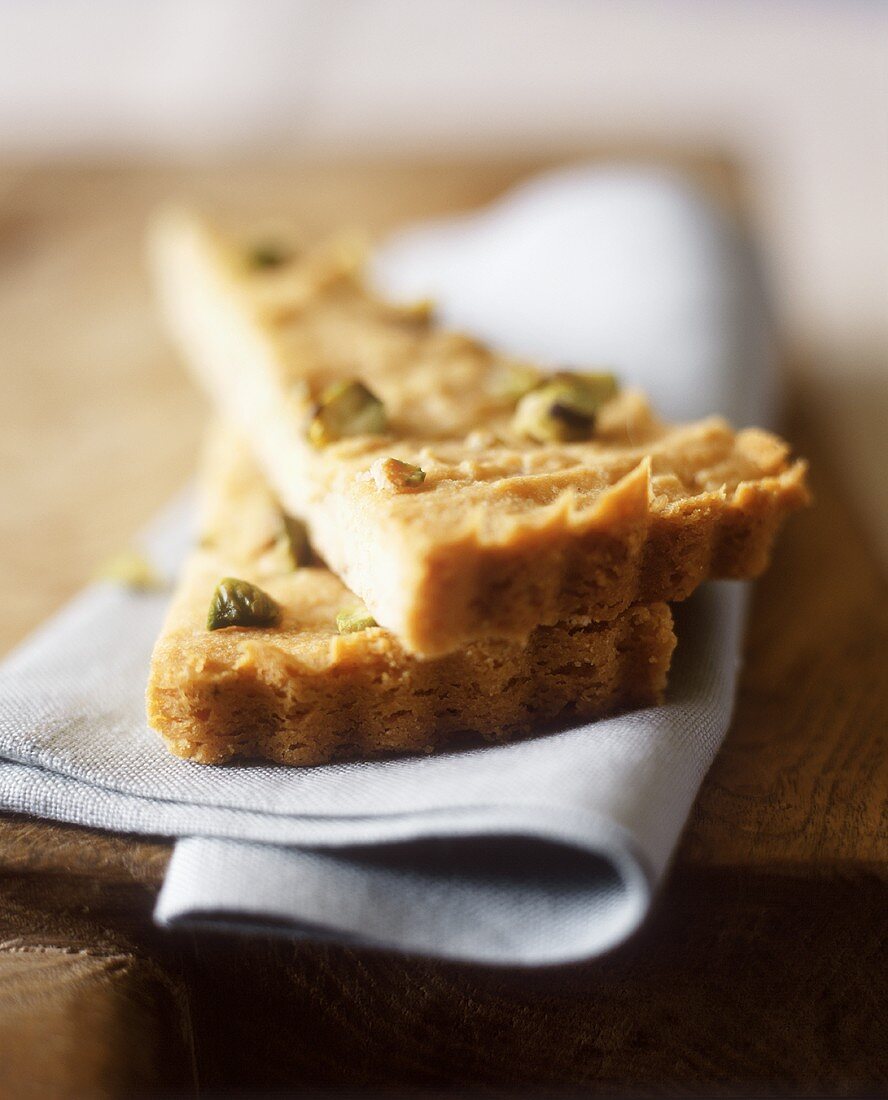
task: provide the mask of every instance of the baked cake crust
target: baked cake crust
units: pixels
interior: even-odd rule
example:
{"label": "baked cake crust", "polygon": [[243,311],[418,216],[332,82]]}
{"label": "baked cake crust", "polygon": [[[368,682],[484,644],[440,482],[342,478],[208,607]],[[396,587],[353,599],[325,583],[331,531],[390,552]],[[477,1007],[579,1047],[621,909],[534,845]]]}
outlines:
{"label": "baked cake crust", "polygon": [[[290,765],[312,765],[340,759],[365,759],[393,753],[428,753],[471,735],[475,740],[502,741],[557,723],[576,722],[661,700],[675,640],[667,605],[633,606],[608,622],[544,626],[533,631],[525,645],[503,640],[478,642],[438,659],[424,660],[409,654],[390,631],[377,627],[350,634],[337,633],[336,614],[357,600],[332,572],[318,565],[294,569],[281,535],[284,520],[279,505],[242,446],[232,436],[216,432],[205,459],[201,545],[187,563],[152,658],[147,695],[148,719],[174,754],[209,764],[241,757],[261,758]],[[217,582],[228,574],[253,582],[271,595],[283,609],[280,624],[269,628],[206,629],[207,608]]]}
{"label": "baked cake crust", "polygon": [[[483,636],[524,642],[540,623],[609,621],[633,603],[682,600],[705,578],[752,578],[765,569],[777,529],[787,514],[807,502],[804,462],[791,462],[785,443],[758,428],[735,432],[717,416],[685,426],[659,422],[640,394],[626,391],[602,406],[591,441],[540,445],[515,437],[511,427],[515,404],[502,385],[517,364],[464,336],[435,328],[423,311],[380,301],[364,286],[354,252],[332,241],[275,270],[250,270],[243,247],[186,215],[170,214],[159,222],[153,239],[158,279],[169,324],[197,376],[222,411],[240,428],[287,510],[306,519],[314,545],[333,569],[410,652],[438,657]],[[389,434],[350,437],[317,449],[305,437],[312,404],[329,383],[356,376],[381,398],[389,415]],[[422,468],[426,477],[417,492],[393,492],[373,476],[374,463],[389,456]]]}

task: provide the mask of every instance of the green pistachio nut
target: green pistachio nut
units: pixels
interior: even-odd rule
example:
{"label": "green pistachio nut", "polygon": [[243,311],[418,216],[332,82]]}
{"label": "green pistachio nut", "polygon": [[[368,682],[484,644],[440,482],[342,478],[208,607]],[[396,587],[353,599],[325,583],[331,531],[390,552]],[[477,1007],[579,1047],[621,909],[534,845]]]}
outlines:
{"label": "green pistachio nut", "polygon": [[565,382],[573,387],[575,399],[583,405],[587,411],[594,413],[607,401],[613,398],[618,393],[619,387],[616,376],[609,372],[593,372],[583,371],[567,372],[561,371],[552,375],[551,381]]}
{"label": "green pistachio nut", "polygon": [[281,611],[277,603],[264,591],[250,582],[227,576],[221,580],[214,591],[207,618],[207,629],[212,630],[230,627],[255,627],[275,625],[280,619]]}
{"label": "green pistachio nut", "polygon": [[370,615],[366,607],[362,605],[341,611],[336,615],[336,623],[337,629],[340,634],[359,632],[377,626],[375,619]]}
{"label": "green pistachio nut", "polygon": [[616,393],[616,381],[612,375],[603,374],[560,372],[521,398],[517,406],[512,425],[518,433],[542,443],[563,442],[575,442],[589,439],[594,431],[596,415],[601,405]]}
{"label": "green pistachio nut", "polygon": [[291,259],[291,253],[279,243],[271,241],[258,242],[249,250],[247,258],[249,266],[255,270],[264,270],[273,269],[281,266]]}
{"label": "green pistachio nut", "polygon": [[346,380],[334,384],[326,389],[315,406],[308,427],[308,439],[316,447],[322,447],[347,437],[368,434],[382,434],[388,429],[388,422],[385,408],[381,400],[359,380]]}
{"label": "green pistachio nut", "polygon": [[519,360],[507,360],[497,367],[493,375],[491,385],[491,391],[494,397],[501,398],[505,400],[516,401],[545,381],[545,377],[539,369],[533,365]]}
{"label": "green pistachio nut", "polygon": [[420,487],[426,479],[426,473],[422,468],[391,457],[379,463],[379,473],[385,484],[398,491],[411,491]]}
{"label": "green pistachio nut", "polygon": [[313,556],[307,529],[304,523],[291,515],[283,514],[283,531],[280,537],[281,542],[292,560],[293,569],[311,564]]}
{"label": "green pistachio nut", "polygon": [[143,591],[159,590],[164,587],[164,582],[152,564],[143,556],[131,550],[125,550],[114,555],[105,561],[97,572],[97,579],[114,582],[132,590]]}
{"label": "green pistachio nut", "polygon": [[588,412],[571,387],[555,382],[551,382],[527,394],[519,402],[512,422],[515,431],[540,443],[573,442],[588,439],[594,428],[594,412]]}

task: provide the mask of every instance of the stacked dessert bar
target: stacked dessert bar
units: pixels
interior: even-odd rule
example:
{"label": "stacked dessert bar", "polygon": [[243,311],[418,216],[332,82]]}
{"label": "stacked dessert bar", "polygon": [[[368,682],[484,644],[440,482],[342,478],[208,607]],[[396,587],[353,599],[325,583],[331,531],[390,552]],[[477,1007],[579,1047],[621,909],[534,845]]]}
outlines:
{"label": "stacked dessert bar", "polygon": [[380,299],[363,279],[360,251],[342,238],[302,251],[229,237],[186,213],[169,213],[155,226],[152,249],[164,314],[184,359],[209,395],[217,412],[203,460],[201,539],[186,566],[152,660],[148,692],[149,720],[176,754],[207,763],[252,756],[293,765],[434,750],[468,739],[501,740],[660,701],[675,641],[668,602],[686,598],[706,577],[751,578],[763,571],[782,519],[806,501],[805,467],[777,437],[753,427],[735,433],[720,417],[677,426],[660,422],[640,393],[620,389],[612,375],[582,371],[547,371],[436,325],[429,303],[402,306]]}

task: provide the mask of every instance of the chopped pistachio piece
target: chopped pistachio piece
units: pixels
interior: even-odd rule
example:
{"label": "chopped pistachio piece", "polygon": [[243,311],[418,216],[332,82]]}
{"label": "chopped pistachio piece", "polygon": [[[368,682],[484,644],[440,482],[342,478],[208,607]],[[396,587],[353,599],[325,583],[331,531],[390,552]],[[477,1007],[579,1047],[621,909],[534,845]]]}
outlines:
{"label": "chopped pistachio piece", "polygon": [[163,580],[150,562],[143,556],[131,550],[125,550],[110,557],[101,565],[96,575],[98,579],[116,582],[134,590],[146,591],[162,589],[165,585]]}
{"label": "chopped pistachio piece", "polygon": [[520,399],[512,423],[516,431],[541,443],[582,441],[590,437],[594,429],[596,415],[601,405],[616,393],[617,385],[613,375],[605,374],[560,372]]}
{"label": "chopped pistachio piece", "polygon": [[266,270],[281,266],[291,258],[291,252],[282,245],[273,241],[257,242],[250,250],[248,254],[249,267],[260,270]]}
{"label": "chopped pistachio piece", "polygon": [[496,372],[492,380],[491,391],[495,397],[516,401],[545,381],[545,377],[539,369],[533,365],[519,360],[509,360]]}
{"label": "chopped pistachio piece", "polygon": [[384,404],[361,382],[354,379],[336,383],[325,390],[314,408],[308,427],[308,438],[315,447],[321,447],[346,437],[367,434],[379,434],[387,431],[388,423]]}
{"label": "chopped pistachio piece", "polygon": [[285,513],[282,518],[284,529],[281,536],[292,559],[294,569],[312,563],[312,551],[306,526],[303,522]]}
{"label": "chopped pistachio piece", "polygon": [[267,626],[276,624],[280,618],[280,609],[277,603],[264,591],[248,581],[230,577],[221,580],[214,591],[207,618],[207,629],[212,630],[229,627],[244,627]]}
{"label": "chopped pistachio piece", "polygon": [[594,414],[600,405],[616,396],[619,389],[617,378],[612,372],[598,372],[580,371],[570,372],[562,371],[554,374],[551,380],[555,381],[566,382],[574,387],[575,394]]}
{"label": "chopped pistachio piece", "polygon": [[594,428],[594,411],[588,410],[585,403],[573,388],[560,382],[551,382],[527,394],[519,401],[513,420],[513,426],[518,433],[542,443],[578,441],[589,438]]}
{"label": "chopped pistachio piece", "polygon": [[336,626],[340,634],[359,632],[374,627],[378,625],[365,606],[361,605],[350,609],[340,611],[336,617]]}
{"label": "chopped pistachio piece", "polygon": [[391,457],[386,459],[381,459],[374,463],[371,472],[378,488],[389,488],[399,491],[412,491],[419,488],[426,478],[426,472],[420,467]]}

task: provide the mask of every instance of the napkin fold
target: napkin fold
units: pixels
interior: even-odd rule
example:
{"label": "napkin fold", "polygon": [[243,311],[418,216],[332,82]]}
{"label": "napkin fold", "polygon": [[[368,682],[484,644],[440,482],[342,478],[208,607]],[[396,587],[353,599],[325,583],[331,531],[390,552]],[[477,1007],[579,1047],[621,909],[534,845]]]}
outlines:
{"label": "napkin fold", "polygon": [[[34,635],[0,667],[0,808],[113,830],[178,837],[154,915],[162,925],[224,928],[346,942],[482,963],[535,966],[590,957],[615,945],[637,928],[665,871],[697,791],[730,721],[748,586],[722,582],[707,585],[677,611],[679,641],[667,704],[519,742],[433,756],[298,769],[253,765],[210,767],[172,758],[144,721],[144,689],[150,652],[165,611],[166,597],[94,584]],[[408,232],[382,251],[374,275],[384,288],[401,296],[434,295],[447,320],[513,350],[563,363],[609,363],[676,416],[719,410],[743,421],[767,421],[773,379],[770,330],[748,247],[718,211],[676,178],[638,169],[581,168],[540,178],[481,214]],[[145,548],[160,569],[172,575],[191,541],[191,502],[187,496],[173,504],[146,535]]]}

